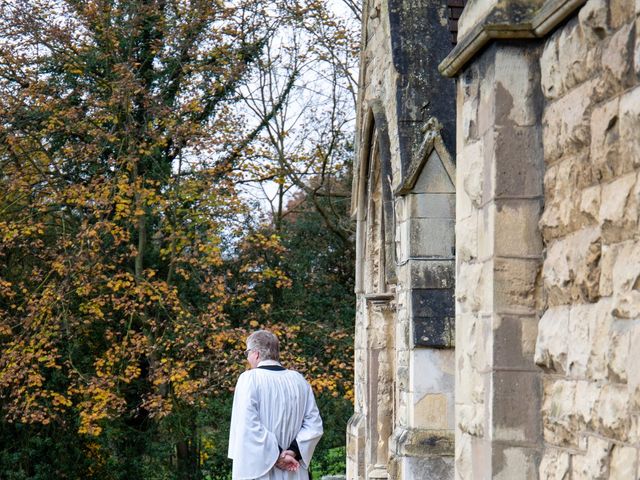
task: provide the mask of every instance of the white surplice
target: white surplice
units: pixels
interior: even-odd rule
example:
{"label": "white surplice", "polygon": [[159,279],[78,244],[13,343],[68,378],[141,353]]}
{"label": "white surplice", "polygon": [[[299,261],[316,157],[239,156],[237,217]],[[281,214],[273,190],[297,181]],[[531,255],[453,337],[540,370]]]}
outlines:
{"label": "white surplice", "polygon": [[[290,370],[269,370],[261,368],[255,368],[241,374],[236,385],[232,414],[228,455],[233,461],[232,480],[308,480],[308,467],[315,448],[323,432],[322,423],[311,387],[300,373]],[[301,455],[300,466],[297,472],[289,472],[278,469],[275,465],[281,449],[286,450],[296,439]],[[263,361],[258,366],[278,363],[274,362]]]}

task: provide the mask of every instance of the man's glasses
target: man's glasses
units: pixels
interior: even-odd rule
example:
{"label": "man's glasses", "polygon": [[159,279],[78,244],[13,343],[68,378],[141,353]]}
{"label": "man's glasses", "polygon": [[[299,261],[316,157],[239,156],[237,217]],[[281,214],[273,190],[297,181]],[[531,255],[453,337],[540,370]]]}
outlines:
{"label": "man's glasses", "polygon": [[247,359],[251,351],[253,351],[253,349],[248,349],[244,351],[245,357],[246,355]]}

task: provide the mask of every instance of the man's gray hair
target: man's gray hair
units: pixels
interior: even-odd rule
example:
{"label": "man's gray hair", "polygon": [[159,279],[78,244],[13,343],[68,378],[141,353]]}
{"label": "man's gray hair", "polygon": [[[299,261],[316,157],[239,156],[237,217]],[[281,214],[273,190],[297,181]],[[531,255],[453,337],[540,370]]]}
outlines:
{"label": "man's gray hair", "polygon": [[270,332],[265,330],[260,330],[253,333],[246,339],[247,350],[255,350],[259,352],[261,360],[272,360],[279,361],[279,342],[277,336]]}

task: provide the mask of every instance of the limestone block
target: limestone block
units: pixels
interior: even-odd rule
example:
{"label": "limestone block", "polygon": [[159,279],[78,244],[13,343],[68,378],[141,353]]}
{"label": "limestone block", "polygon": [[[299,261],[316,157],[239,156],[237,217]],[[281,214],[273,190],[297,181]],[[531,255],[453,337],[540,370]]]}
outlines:
{"label": "limestone block", "polygon": [[539,480],[565,480],[569,477],[570,461],[570,455],[566,452],[550,448],[546,448],[539,467]]}
{"label": "limestone block", "polygon": [[600,296],[605,297],[612,295],[613,291],[613,270],[615,262],[617,259],[620,251],[624,244],[618,244],[604,245],[602,247],[601,270],[600,280],[599,282]]}
{"label": "limestone block", "polygon": [[455,224],[456,248],[456,256],[459,261],[468,262],[478,258],[478,211],[475,211],[467,217],[457,221]]}
{"label": "limestone block", "polygon": [[[483,170],[484,158],[483,145],[480,141],[467,145],[463,147],[458,159],[458,170],[462,178],[462,187],[471,201],[474,207],[479,207],[482,201],[483,183],[483,176],[481,173]],[[461,212],[464,214],[470,212]]]}
{"label": "limestone block", "polygon": [[456,480],[471,480],[473,477],[471,457],[472,454],[471,449],[471,436],[468,434],[463,434],[460,430],[456,430],[455,449],[455,476]]}
{"label": "limestone block", "polygon": [[631,20],[635,15],[635,0],[610,0],[610,17],[611,27],[615,30],[619,28]]}
{"label": "limestone block", "polygon": [[473,403],[475,404],[456,405],[456,416],[457,428],[463,433],[475,437],[482,437],[484,434],[484,423],[485,419],[484,414],[484,404]]}
{"label": "limestone block", "polygon": [[581,311],[584,316],[584,321],[588,323],[589,333],[589,343],[590,351],[587,369],[587,375],[589,379],[596,380],[602,380],[607,377],[608,367],[608,354],[610,333],[613,320],[611,313],[611,308],[612,302],[608,299],[603,299],[596,304],[586,305],[574,308]]}
{"label": "limestone block", "polygon": [[553,445],[567,447],[576,447],[578,443],[578,433],[575,428],[575,420],[574,407],[576,396],[576,388],[577,382],[572,381],[548,379],[544,381],[543,390],[542,417],[543,435],[545,442]]}
{"label": "limestone block", "polygon": [[425,394],[416,401],[411,410],[411,424],[413,428],[434,429],[447,429],[452,428],[448,421],[448,400],[446,395],[442,394]]}
{"label": "limestone block", "polygon": [[483,263],[463,263],[459,264],[456,286],[456,299],[458,307],[462,313],[469,312],[479,312],[486,302],[485,299],[488,295],[485,291],[492,280],[491,275],[491,270],[488,266],[487,262]]}
{"label": "limestone block", "polygon": [[599,212],[601,205],[601,197],[602,189],[600,185],[595,185],[595,186],[584,189],[581,194],[580,201],[580,212],[584,219],[580,226],[585,226],[589,224],[593,224],[599,222]]}
{"label": "limestone block", "polygon": [[600,42],[592,41],[591,35],[591,31],[584,32],[583,27],[578,19],[574,19],[561,29],[558,41],[558,60],[559,64],[558,68],[561,73],[562,88],[562,92],[566,92],[593,75],[599,66],[601,51],[601,47]]}
{"label": "limestone block", "polygon": [[472,468],[473,474],[472,479],[489,479],[492,475],[492,449],[493,445],[489,439],[479,438],[472,438]]}
{"label": "limestone block", "polygon": [[550,104],[546,109],[543,115],[545,161],[551,163],[563,155],[571,155],[588,145],[590,138],[590,114],[593,92],[597,85],[596,79],[585,82],[575,88],[566,95]]}
{"label": "limestone block", "polygon": [[408,268],[404,268],[399,274],[399,278],[403,285],[412,289],[447,289],[455,287],[455,281],[454,260],[410,259],[407,264]]}
{"label": "limestone block", "polygon": [[563,373],[567,370],[568,338],[570,310],[569,306],[556,306],[546,310],[538,325],[538,332],[535,350],[534,359],[535,363],[541,366]]}
{"label": "limestone block", "polygon": [[453,458],[445,456],[440,456],[421,458],[417,456],[402,457],[402,469],[403,475],[406,480],[418,478],[435,478],[445,480],[452,480],[454,477],[454,462]]}
{"label": "limestone block", "polygon": [[493,275],[493,308],[498,313],[515,311],[525,314],[535,311],[537,296],[536,298],[537,280],[540,269],[540,261],[536,259],[506,258],[499,257],[494,260]]}
{"label": "limestone block", "polygon": [[455,220],[451,218],[415,218],[410,220],[409,251],[410,256],[415,257],[427,256],[432,257],[453,257],[455,241]]}
{"label": "limestone block", "polygon": [[553,100],[563,93],[562,80],[562,76],[560,70],[558,56],[558,41],[560,30],[549,37],[546,42],[540,59],[541,75],[541,86],[543,93],[547,99]]}
{"label": "limestone block", "polygon": [[415,393],[452,393],[454,389],[454,356],[455,354],[453,349],[414,349],[412,353],[409,389]]}
{"label": "limestone block", "polygon": [[586,455],[576,455],[573,459],[573,478],[599,480],[605,480],[610,458],[610,453],[612,448],[612,444],[606,440],[590,436],[588,439],[588,449]]}
{"label": "limestone block", "polygon": [[626,441],[628,436],[630,426],[629,417],[629,395],[626,385],[610,384],[605,384],[601,389],[596,410],[596,416],[597,432],[604,436],[615,438],[620,441]]}
{"label": "limestone block", "polygon": [[492,363],[493,338],[492,331],[492,315],[485,315],[479,318],[478,326],[473,333],[473,342],[471,352],[471,359],[475,370],[482,373],[490,372],[493,366]]}
{"label": "limestone block", "polygon": [[523,479],[537,478],[537,467],[539,460],[539,454],[537,449],[496,444],[494,444],[492,455],[493,479],[500,480],[512,480],[520,478]]}
{"label": "limestone block", "polygon": [[495,238],[495,254],[507,256],[531,256],[540,255],[542,248],[542,238],[538,228],[538,222],[540,218],[542,207],[541,201],[537,199],[524,199],[520,200],[511,200],[497,201],[488,207],[495,210],[495,229],[493,230]]}
{"label": "limestone block", "polygon": [[495,102],[495,112],[494,125],[505,126],[531,126],[537,124],[537,111],[539,79],[535,73],[537,66],[519,47],[503,47],[496,50],[494,64],[495,76],[492,82],[493,97],[491,100]]}
{"label": "limestone block", "polygon": [[464,404],[472,404],[474,397],[474,391],[478,390],[482,390],[482,380],[474,368],[472,360],[473,349],[475,344],[476,330],[480,328],[478,316],[471,314],[458,314],[456,318],[456,363],[455,386],[456,402]]}
{"label": "limestone block", "polygon": [[610,480],[618,480],[631,479],[636,476],[636,468],[638,456],[638,451],[636,448],[619,445],[614,445],[611,454],[609,477]]}
{"label": "limestone block", "polygon": [[478,129],[478,133],[481,138],[492,131],[495,125],[496,112],[495,85],[495,61],[482,62],[478,74],[480,78],[479,91],[479,100],[477,116]]}
{"label": "limestone block", "polygon": [[629,241],[622,244],[614,264],[612,273],[614,296],[614,303],[612,312],[617,318],[630,319],[637,318],[640,314],[640,270],[638,267],[640,259],[640,242],[634,241]]}
{"label": "limestone block", "polygon": [[[631,165],[636,169],[640,164],[640,135],[637,134],[640,132],[640,87],[636,87],[620,97],[619,114],[620,112],[620,125],[619,129],[620,137],[620,154],[625,164]],[[636,49],[640,56],[640,34],[638,38],[639,43]]]}
{"label": "limestone block", "polygon": [[628,327],[628,322],[617,322],[611,332],[609,343],[609,349],[607,359],[609,378],[612,382],[627,383],[627,370],[630,368],[636,368],[630,365],[629,359],[634,357],[629,357],[631,335],[631,331]]}
{"label": "limestone block", "polygon": [[[628,364],[627,375],[627,384],[630,397],[630,406],[632,410],[637,412],[640,408],[640,369],[633,364]],[[640,358],[640,322],[636,320],[630,328],[630,337],[628,358],[635,362],[635,359]],[[634,431],[637,436],[633,441],[640,442],[640,416],[636,415],[636,423]]]}
{"label": "limestone block", "polygon": [[549,240],[557,238],[594,223],[589,217],[581,212],[582,196],[582,190],[593,184],[593,169],[587,153],[584,151],[579,154],[562,159],[559,163],[552,166],[548,170],[554,170],[552,174],[545,176],[545,182],[551,182],[549,185],[545,184],[545,210],[541,218],[540,227],[545,239]]}
{"label": "limestone block", "polygon": [[496,232],[495,219],[495,203],[493,202],[488,203],[478,210],[477,221],[477,243],[478,249],[477,253],[480,260],[484,261],[492,257],[495,253],[495,236]]}
{"label": "limestone block", "polygon": [[455,194],[451,193],[424,193],[422,194],[411,194],[407,195],[408,199],[409,212],[411,218],[455,218],[456,213],[455,198]]}
{"label": "limestone block", "polygon": [[[633,61],[634,70],[636,77],[640,77],[640,35],[637,34],[640,30],[640,18],[637,18],[635,25],[636,33],[636,38],[634,50]],[[636,16],[640,17],[640,0],[636,0]]]}
{"label": "limestone block", "polygon": [[602,91],[602,98],[605,98],[632,85],[634,81],[633,76],[633,67],[632,56],[634,41],[633,30],[633,23],[629,23],[618,30],[610,39],[603,50],[602,57],[602,64],[604,69],[607,89]]}
{"label": "limestone block", "polygon": [[453,181],[444,165],[443,161],[438,154],[436,150],[433,150],[413,186],[412,191],[421,194],[455,194],[455,187]]}
{"label": "limestone block", "polygon": [[536,442],[539,438],[541,426],[539,420],[541,396],[541,387],[540,376],[538,372],[509,371],[494,371],[492,379],[492,407],[491,418],[493,425],[492,439],[504,442]]}
{"label": "limestone block", "polygon": [[597,44],[601,40],[608,34],[610,30],[608,22],[608,9],[607,0],[590,0],[580,9],[578,16],[581,27],[585,36],[591,45]]}
{"label": "limestone block", "polygon": [[554,242],[548,247],[543,269],[544,284],[550,305],[568,304],[577,301],[585,301],[592,302],[597,300],[599,295],[601,244],[600,233],[597,228],[586,228],[569,235],[565,238]]}
{"label": "limestone block", "polygon": [[615,296],[615,301],[612,313],[614,316],[620,319],[634,319],[640,317],[640,291],[634,289],[632,291],[620,294]]}
{"label": "limestone block", "polygon": [[[493,198],[524,196],[531,197],[543,194],[543,174],[544,156],[542,147],[541,130],[538,126],[516,126],[509,125],[496,127],[492,159],[493,165],[490,169],[485,169],[485,176],[483,196],[484,202]],[[492,177],[491,181],[487,181],[487,176]],[[493,184],[493,188],[488,188],[489,184]]]}
{"label": "limestone block", "polygon": [[589,362],[591,347],[589,335],[589,315],[594,308],[592,305],[575,305],[570,309],[568,335],[567,372],[570,377],[579,378],[585,378],[587,371],[587,366]]}
{"label": "limestone block", "polygon": [[459,116],[457,124],[462,132],[462,140],[465,142],[470,142],[478,139],[478,103],[481,96],[479,95],[480,83],[480,77],[473,65],[460,77],[458,89],[458,97],[462,103],[462,108],[458,108]]}
{"label": "limestone block", "polygon": [[576,385],[574,412],[575,418],[574,429],[581,431],[588,429],[593,429],[594,425],[596,407],[600,396],[600,384],[588,381],[579,381]]}
{"label": "limestone block", "polygon": [[538,325],[538,319],[534,316],[528,316],[494,315],[492,328],[493,332],[493,359],[492,363],[494,368],[529,369],[534,369],[533,354],[535,347]]}
{"label": "limestone block", "polygon": [[404,221],[396,223],[395,234],[396,254],[400,262],[406,261],[409,257],[409,249],[411,245],[409,242],[409,231],[411,224],[409,220]]}
{"label": "limestone block", "polygon": [[594,110],[592,115],[591,126],[591,159],[594,165],[594,173],[599,181],[609,181],[629,171],[631,163],[624,162],[620,156],[619,147],[619,101],[616,97],[615,99]]}

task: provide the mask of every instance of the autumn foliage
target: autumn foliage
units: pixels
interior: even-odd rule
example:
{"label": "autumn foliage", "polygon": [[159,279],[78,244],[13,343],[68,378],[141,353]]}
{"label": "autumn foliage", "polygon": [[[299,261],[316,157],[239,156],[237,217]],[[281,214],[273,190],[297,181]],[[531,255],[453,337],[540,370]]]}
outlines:
{"label": "autumn foliage", "polygon": [[[165,460],[186,478],[197,478],[198,467],[207,457],[201,452],[221,446],[203,445],[201,414],[215,401],[229,398],[238,373],[246,368],[242,355],[246,333],[267,326],[282,337],[284,362],[308,375],[318,394],[351,398],[349,325],[333,323],[330,315],[321,322],[308,322],[299,309],[284,315],[281,292],[295,290],[288,259],[289,251],[280,235],[251,223],[252,211],[238,191],[238,165],[248,163],[252,143],[272,116],[280,110],[288,91],[273,100],[260,123],[248,126],[233,107],[238,88],[246,82],[278,23],[292,14],[277,2],[189,0],[17,0],[0,2],[0,413],[6,432],[33,432],[70,439],[85,460],[77,464],[78,477],[118,478],[112,469],[118,440],[136,443],[129,455],[150,455],[147,440],[131,440],[141,433],[170,446]],[[52,478],[70,478],[68,474],[52,470]],[[207,419],[211,426],[227,419]]]}

